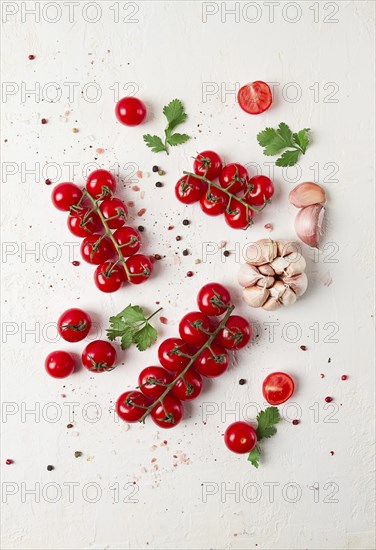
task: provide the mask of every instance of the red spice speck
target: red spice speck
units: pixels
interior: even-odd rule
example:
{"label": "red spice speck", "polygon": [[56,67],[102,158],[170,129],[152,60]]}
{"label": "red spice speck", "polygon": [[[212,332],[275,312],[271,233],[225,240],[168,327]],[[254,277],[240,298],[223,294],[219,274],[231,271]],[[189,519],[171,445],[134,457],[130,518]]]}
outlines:
{"label": "red spice speck", "polygon": [[168,230],[173,230],[174,228],[174,226],[170,225],[172,226],[168,226]]}
{"label": "red spice speck", "polygon": [[308,348],[306,347],[308,346],[302,345],[301,344],[300,349],[303,351],[307,351]]}
{"label": "red spice speck", "polygon": [[320,375],[321,378],[324,378],[325,376],[322,372]]}
{"label": "red spice speck", "polygon": [[292,422],[293,425],[297,425],[301,422],[297,419],[294,419]]}
{"label": "red spice speck", "polygon": [[31,54],[29,54],[28,57],[29,60],[34,60],[35,59],[35,55]]}
{"label": "red spice speck", "polygon": [[68,425],[67,423],[67,427],[68,429],[73,428],[73,424],[69,423]]}
{"label": "red spice speck", "polygon": [[325,398],[325,402],[330,403],[333,399],[332,397],[328,396],[326,397]]}
{"label": "red spice speck", "polygon": [[344,381],[348,379],[348,376],[346,375],[342,375],[341,377],[341,381],[342,380]]}
{"label": "red spice speck", "polygon": [[168,323],[168,319],[166,317],[162,316],[160,318],[160,322],[163,324],[167,325]]}
{"label": "red spice speck", "polygon": [[6,464],[9,465],[13,464],[15,462],[11,459],[6,459]]}
{"label": "red spice speck", "polygon": [[46,179],[45,182],[46,185],[51,185],[52,183],[52,181],[50,179]]}
{"label": "red spice speck", "polygon": [[134,201],[128,201],[127,204],[129,207],[134,207],[134,203],[135,205]]}
{"label": "red spice speck", "polygon": [[187,277],[192,277],[194,275],[192,271],[188,271],[186,274]]}
{"label": "red spice speck", "polygon": [[76,260],[74,261],[72,261],[72,265],[76,267],[80,265],[80,262]]}
{"label": "red spice speck", "polygon": [[268,223],[264,225],[264,228],[268,231],[272,231],[273,229],[273,225],[269,223]]}
{"label": "red spice speck", "polygon": [[142,217],[145,213],[146,212],[146,208],[143,208],[139,210],[137,214],[140,217]]}
{"label": "red spice speck", "polygon": [[334,451],[330,451],[331,456],[335,455],[334,454]]}
{"label": "red spice speck", "polygon": [[152,458],[151,461],[151,463],[154,463],[158,460],[156,458]]}
{"label": "red spice speck", "polygon": [[47,124],[47,119],[43,118],[41,120],[41,124],[44,124],[42,125]]}
{"label": "red spice speck", "polygon": [[139,186],[135,185],[133,187],[132,185],[132,190],[136,192],[140,191],[140,190]]}

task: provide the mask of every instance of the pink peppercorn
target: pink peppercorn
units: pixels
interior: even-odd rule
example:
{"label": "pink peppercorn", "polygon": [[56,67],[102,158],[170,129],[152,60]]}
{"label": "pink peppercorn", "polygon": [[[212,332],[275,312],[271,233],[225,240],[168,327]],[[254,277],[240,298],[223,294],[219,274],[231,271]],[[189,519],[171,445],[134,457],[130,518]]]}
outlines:
{"label": "pink peppercorn", "polygon": [[348,376],[346,375],[342,375],[341,378],[341,380],[345,381],[346,379],[347,381]]}
{"label": "pink peppercorn", "polygon": [[328,396],[326,398],[325,396],[325,400],[328,404],[329,403],[333,400],[332,397]]}
{"label": "pink peppercorn", "polygon": [[43,124],[43,125],[47,123],[47,119],[43,118],[41,120],[41,124]]}
{"label": "pink peppercorn", "polygon": [[31,54],[28,56],[29,61],[30,60],[34,60],[35,59],[35,55]]}
{"label": "pink peppercorn", "polygon": [[9,465],[13,464],[14,461],[11,459],[7,459],[6,462],[7,465]]}
{"label": "pink peppercorn", "polygon": [[299,420],[298,419],[294,419],[292,422],[293,425],[298,425],[299,424]]}
{"label": "pink peppercorn", "polygon": [[188,277],[192,277],[193,276],[193,272],[192,271],[188,271],[186,275]]}

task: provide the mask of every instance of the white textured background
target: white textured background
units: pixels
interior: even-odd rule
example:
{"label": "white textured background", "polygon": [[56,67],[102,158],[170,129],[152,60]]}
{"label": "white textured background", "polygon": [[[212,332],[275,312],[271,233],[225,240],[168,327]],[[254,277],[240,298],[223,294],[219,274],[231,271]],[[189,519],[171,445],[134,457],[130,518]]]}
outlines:
{"label": "white textured background", "polygon": [[[53,24],[56,12],[52,2],[3,2],[3,172],[2,181],[3,255],[3,342],[2,387],[3,547],[9,549],[112,549],[135,548],[224,549],[373,549],[373,355],[372,275],[374,172],[373,2],[305,2],[277,2],[273,19],[266,2],[237,3],[238,16],[224,13],[236,3],[210,2],[206,9],[201,2],[98,2],[102,14],[94,24],[95,2],[81,2],[69,16],[68,2],[59,2],[62,17]],[[175,429],[162,432],[153,424],[125,426],[114,419],[113,403],[120,393],[134,386],[140,369],[156,361],[157,350],[119,352],[121,363],[111,374],[93,376],[81,369],[65,382],[47,378],[42,364],[47,353],[59,347],[79,353],[83,346],[54,341],[51,326],[63,310],[76,306],[88,309],[104,331],[108,318],[132,301],[151,311],[159,299],[170,324],[158,326],[161,338],[176,334],[178,321],[185,312],[195,308],[195,294],[201,285],[213,279],[228,284],[241,313],[261,324],[260,337],[237,357],[227,374],[207,386],[205,393],[187,409],[184,421]],[[67,233],[65,214],[52,209],[46,178],[83,184],[88,163],[97,163],[106,168],[120,166],[119,197],[136,202],[132,215],[145,226],[143,251],[167,255],[156,267],[153,279],[141,287],[127,287],[108,297],[95,289],[89,264],[73,267],[67,243],[78,242]],[[284,120],[295,130],[310,126],[314,142],[296,170],[274,169],[275,200],[247,234],[229,229],[223,219],[209,219],[196,207],[184,207],[174,199],[173,186],[196,152],[213,147],[228,161],[259,164],[267,175],[269,167],[256,140],[257,131]],[[229,250],[268,235],[262,226],[273,223],[273,238],[292,238],[295,209],[287,203],[288,192],[297,182],[315,179],[324,185],[328,193],[327,228],[320,256],[305,248],[310,285],[306,295],[293,307],[273,314],[246,308],[235,283],[239,254],[224,258],[219,251],[197,266],[193,260],[202,257],[202,242],[227,241]],[[273,439],[263,444],[264,454],[259,471],[224,447],[222,433],[235,416],[243,419],[249,403],[263,404],[261,386],[265,375],[274,370],[285,370],[295,376],[298,388],[292,400],[298,408],[281,407],[284,418],[302,414],[298,427],[284,419]],[[161,108],[175,96],[182,99],[190,116],[184,128],[193,138],[168,156],[152,154],[142,142],[142,133],[160,133],[164,125]],[[231,92],[237,84],[258,79],[277,83],[272,109],[255,118],[240,111]],[[148,104],[149,116],[145,124],[135,129],[120,126],[114,118],[114,94],[117,88],[121,96],[134,92]],[[149,174],[155,162],[167,172],[162,179]],[[71,404],[75,403],[74,429],[67,429]],[[55,102],[51,83],[57,83],[63,93]],[[25,9],[40,9],[40,21]],[[324,404],[326,394],[334,397],[333,406]],[[161,190],[154,187],[157,178],[166,183]],[[276,323],[274,339],[270,337],[270,322]],[[216,12],[202,20],[202,9]],[[193,222],[188,228],[181,224],[186,216]],[[209,402],[215,412],[204,418]],[[147,209],[142,219],[135,214],[142,207]],[[290,322],[302,330],[294,343],[296,333]],[[138,184],[145,198],[130,187]],[[192,268],[195,274],[190,280],[184,276]],[[249,407],[248,416],[254,419],[255,409]],[[34,487],[38,495],[24,494]],[[37,95],[26,92],[38,86]],[[7,457],[16,463],[5,467]],[[192,253],[182,257],[184,247]]]}

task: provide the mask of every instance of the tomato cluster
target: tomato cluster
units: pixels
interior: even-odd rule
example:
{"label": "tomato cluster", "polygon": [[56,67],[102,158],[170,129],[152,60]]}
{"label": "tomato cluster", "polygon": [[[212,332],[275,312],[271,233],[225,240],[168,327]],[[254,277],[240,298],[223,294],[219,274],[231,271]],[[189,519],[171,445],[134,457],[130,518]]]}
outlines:
{"label": "tomato cluster", "polygon": [[209,216],[217,216],[223,214],[228,225],[235,229],[247,229],[253,222],[254,213],[260,211],[270,200],[274,193],[274,184],[268,177],[261,175],[249,178],[247,170],[242,164],[233,163],[223,166],[221,158],[216,152],[208,150],[199,154],[195,159],[193,167],[194,173],[189,173],[180,178],[175,187],[175,193],[178,200],[184,204],[191,204],[199,201],[202,211]]}
{"label": "tomato cluster", "polygon": [[126,281],[135,284],[139,284],[147,280],[152,272],[152,265],[150,257],[137,253],[141,245],[141,236],[137,230],[125,224],[128,216],[128,209],[124,202],[114,196],[116,188],[116,182],[114,177],[108,170],[98,169],[88,175],[85,191],[72,183],[61,183],[54,188],[52,195],[52,202],[57,209],[69,212],[67,223],[72,234],[83,239],[80,249],[81,256],[87,262],[97,266],[94,275],[94,280],[98,289],[107,293],[117,291]]}
{"label": "tomato cluster", "polygon": [[[195,399],[202,392],[203,378],[216,378],[227,370],[229,363],[228,352],[240,349],[249,343],[251,336],[251,328],[247,320],[237,315],[232,315],[231,295],[225,287],[217,283],[207,283],[199,292],[197,298],[198,311],[187,313],[179,323],[179,337],[168,338],[161,343],[158,350],[159,365],[146,367],[139,375],[137,389],[123,393],[117,400],[116,409],[118,416],[128,422],[136,422],[142,420],[149,414],[157,425],[163,428],[171,428],[179,423],[183,415],[183,406],[181,402]],[[214,317],[223,316],[226,312],[228,317],[220,321]]]}

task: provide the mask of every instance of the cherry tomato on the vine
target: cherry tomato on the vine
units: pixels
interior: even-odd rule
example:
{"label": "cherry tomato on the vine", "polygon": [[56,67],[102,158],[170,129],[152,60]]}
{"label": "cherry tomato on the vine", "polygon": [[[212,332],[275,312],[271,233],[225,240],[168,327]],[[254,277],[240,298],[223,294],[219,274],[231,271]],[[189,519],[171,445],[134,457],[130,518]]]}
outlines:
{"label": "cherry tomato on the vine", "polygon": [[91,264],[98,265],[103,263],[113,257],[115,250],[113,244],[108,237],[102,236],[98,234],[94,234],[85,238],[81,244],[80,251],[83,259],[87,262]]}
{"label": "cherry tomato on the vine", "polygon": [[210,216],[216,216],[224,213],[226,209],[229,199],[228,195],[224,192],[217,188],[212,185],[201,197],[200,202],[200,206],[202,211],[206,214]]}
{"label": "cherry tomato on the vine", "polygon": [[209,318],[200,311],[194,311],[186,314],[181,320],[179,324],[179,329],[180,337],[187,343],[197,347],[201,347],[206,342],[210,336],[210,331],[211,327]]}
{"label": "cherry tomato on the vine", "polygon": [[113,370],[117,355],[114,347],[109,342],[102,340],[97,340],[89,343],[82,352],[82,363],[88,370],[94,373],[100,373]]}
{"label": "cherry tomato on the vine", "polygon": [[250,340],[252,333],[251,327],[247,320],[240,316],[236,315],[233,315],[229,317],[224,326],[217,335],[217,340],[219,344],[226,349],[231,350],[237,350],[246,346]]}
{"label": "cherry tomato on the vine", "polygon": [[225,349],[213,342],[210,347],[203,350],[203,351],[194,362],[194,367],[201,375],[206,377],[211,378],[217,377],[223,374],[227,369],[229,364],[229,360],[227,352]]}
{"label": "cherry tomato on the vine", "polygon": [[119,122],[127,126],[136,126],[140,124],[145,119],[146,113],[146,107],[144,103],[136,97],[129,96],[121,99],[117,102],[115,109],[115,113],[117,118]]}
{"label": "cherry tomato on the vine", "polygon": [[173,427],[177,425],[181,420],[183,415],[183,407],[179,399],[178,399],[172,395],[167,395],[162,401],[162,403],[158,403],[151,412],[151,416],[153,420],[159,427],[168,429]]}
{"label": "cherry tomato on the vine", "polygon": [[77,204],[80,200],[82,196],[82,190],[76,185],[72,183],[68,182],[64,182],[59,184],[53,189],[51,197],[52,201],[54,205],[58,210],[65,211],[69,211],[71,207]]}
{"label": "cherry tomato on the vine", "polygon": [[187,366],[191,359],[191,351],[186,342],[179,338],[168,338],[161,343],[158,350],[158,358],[161,365],[174,374],[179,373]]}
{"label": "cherry tomato on the vine", "polygon": [[120,418],[126,422],[131,423],[139,421],[144,414],[146,408],[149,404],[148,400],[141,392],[134,390],[128,391],[120,395],[116,403],[116,412]]}
{"label": "cherry tomato on the vine", "polygon": [[207,179],[212,181],[218,177],[222,168],[222,161],[219,155],[215,152],[210,150],[206,150],[197,155],[194,162],[193,168],[195,174],[206,177]]}
{"label": "cherry tomato on the vine", "polygon": [[92,234],[97,233],[102,230],[102,224],[98,215],[95,211],[90,211],[90,208],[84,207],[77,211],[71,211],[67,218],[67,222],[68,228],[72,234],[78,237],[85,237]]}
{"label": "cherry tomato on the vine", "polygon": [[251,425],[247,423],[242,421],[238,421],[233,423],[227,427],[224,435],[224,439],[225,443],[229,450],[235,453],[241,454],[245,453],[249,453],[255,446],[257,442],[257,435],[255,429]]}
{"label": "cherry tomato on the vine", "polygon": [[103,198],[114,193],[116,189],[116,181],[113,175],[109,171],[102,169],[98,169],[89,174],[86,183],[86,188],[87,190],[93,198]]}
{"label": "cherry tomato on the vine", "polygon": [[91,326],[91,318],[86,312],[78,308],[71,308],[62,313],[58,320],[57,324],[58,332],[63,339],[69,342],[77,342],[83,340],[89,333]]}
{"label": "cherry tomato on the vine", "polygon": [[203,383],[200,374],[191,367],[175,384],[172,389],[172,394],[179,399],[183,401],[186,400],[192,400],[199,396],[202,390]]}
{"label": "cherry tomato on the vine", "polygon": [[107,222],[108,227],[111,229],[115,229],[119,228],[123,226],[127,218],[128,214],[128,210],[126,206],[123,201],[117,198],[106,198],[100,205],[100,210]]}
{"label": "cherry tomato on the vine", "polygon": [[75,367],[75,363],[74,359],[71,354],[64,351],[58,351],[50,352],[45,361],[45,369],[50,376],[54,378],[64,378],[68,376],[73,373]]}
{"label": "cherry tomato on the vine", "polygon": [[248,178],[248,173],[245,167],[237,163],[232,163],[223,167],[219,179],[221,186],[229,191],[234,194],[238,193],[245,190],[247,186]]}
{"label": "cherry tomato on the vine", "polygon": [[175,189],[175,194],[178,200],[184,204],[192,204],[196,202],[200,199],[204,192],[206,188],[205,182],[193,176],[185,175],[180,178],[176,184]]}
{"label": "cherry tomato on the vine", "polygon": [[255,81],[245,85],[239,89],[237,98],[240,106],[244,111],[250,114],[260,114],[267,110],[272,105],[272,93],[270,87],[264,81]]}
{"label": "cherry tomato on the vine", "polygon": [[141,245],[141,236],[137,230],[129,226],[125,226],[116,230],[113,234],[114,238],[118,244],[124,257],[128,257],[136,253],[139,249]]}
{"label": "cherry tomato on the vine", "polygon": [[211,316],[215,316],[222,315],[227,310],[231,303],[231,297],[229,291],[221,284],[213,282],[214,283],[208,283],[201,288],[197,297],[197,303],[200,310],[205,314]]}
{"label": "cherry tomato on the vine", "polygon": [[147,280],[151,276],[153,268],[150,258],[144,255],[140,254],[134,254],[125,261],[129,274],[130,275],[126,274],[126,278],[130,283],[135,284],[140,284]]}
{"label": "cherry tomato on the vine", "polygon": [[287,374],[283,372],[275,372],[268,375],[264,380],[262,388],[263,394],[267,402],[271,405],[278,405],[283,403],[287,401],[292,395],[294,391],[294,382],[292,378]]}
{"label": "cherry tomato on the vine", "polygon": [[244,196],[244,200],[251,205],[259,207],[264,205],[264,202],[272,197],[274,193],[274,186],[272,181],[267,177],[263,175],[253,176],[249,181],[249,185],[253,187],[252,190],[247,191],[247,192]]}
{"label": "cherry tomato on the vine", "polygon": [[253,212],[252,210],[241,203],[237,199],[232,199],[224,215],[226,223],[231,227],[235,229],[246,229],[252,224]]}
{"label": "cherry tomato on the vine", "polygon": [[103,292],[107,293],[111,293],[117,291],[123,284],[125,280],[124,270],[123,267],[118,264],[115,265],[114,262],[107,261],[99,265],[96,269],[94,275],[94,281],[97,288]]}
{"label": "cherry tomato on the vine", "polygon": [[166,370],[162,367],[158,366],[150,366],[143,369],[139,375],[138,380],[138,385],[140,390],[145,396],[149,398],[156,399],[160,397],[164,392],[167,386],[171,380],[171,374]]}

